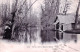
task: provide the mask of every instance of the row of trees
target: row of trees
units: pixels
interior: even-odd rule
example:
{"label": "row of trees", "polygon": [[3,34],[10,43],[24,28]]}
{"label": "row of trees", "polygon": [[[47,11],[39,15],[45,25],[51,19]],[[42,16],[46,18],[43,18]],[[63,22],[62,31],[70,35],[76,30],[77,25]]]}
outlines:
{"label": "row of trees", "polygon": [[43,29],[50,29],[54,28],[54,25],[53,24],[57,15],[59,12],[59,0],[54,1],[56,0],[45,0],[44,3],[45,6],[41,6],[42,13],[41,20],[41,24],[43,27]]}
{"label": "row of trees", "polygon": [[[42,26],[40,27],[42,27],[41,30],[46,30],[46,33],[48,29],[55,29],[55,28],[54,24],[53,24],[55,20],[57,15],[59,14],[59,10],[60,0],[44,0],[43,4],[40,6],[40,10],[42,11],[38,11],[42,13],[41,14],[40,18],[38,18],[35,12],[34,12],[31,10],[35,7],[31,7],[39,0],[35,0],[34,2],[31,2],[31,0],[13,0],[12,6],[10,3],[6,4],[1,4],[0,8],[1,8],[0,18],[2,18],[2,26],[6,26],[8,24],[10,26],[11,32],[11,38],[20,40],[21,36],[25,36],[26,38],[25,39],[27,40],[27,33],[30,33],[30,29],[31,31],[30,27]],[[64,9],[65,11],[68,6],[68,4],[66,4]],[[48,35],[48,38],[51,38],[49,36],[51,35]],[[41,20],[41,22],[39,22],[39,19]],[[22,33],[24,34],[26,35],[22,35]],[[55,35],[50,36],[52,37]],[[41,25],[39,24],[41,23]]]}
{"label": "row of trees", "polygon": [[[55,29],[55,25],[54,24],[56,17],[59,13],[59,1],[61,0],[44,0],[44,7],[42,4],[41,9],[42,10],[41,21],[42,31],[41,32],[42,42],[49,41],[55,41],[56,40],[55,36],[56,38],[55,32],[50,30]],[[45,38],[44,39],[44,37],[45,37]]]}
{"label": "row of trees", "polygon": [[[10,32],[7,33],[10,33],[11,36],[10,39],[14,38],[12,39],[17,39],[18,38],[19,40],[19,36],[20,32],[26,31],[24,32],[26,35],[29,30],[28,27],[33,27],[37,26],[38,22],[37,24],[38,19],[37,21],[37,15],[36,17],[35,13],[30,13],[32,12],[31,9],[35,2],[37,2],[37,0],[36,0],[32,3],[27,3],[30,1],[25,0],[21,1],[23,0],[13,0],[12,6],[9,2],[8,4],[3,3],[5,4],[2,3],[0,7],[1,11],[0,9],[1,14],[0,12],[0,17],[2,20],[1,25],[5,31],[5,28],[3,27],[8,26],[10,27]],[[5,35],[7,35],[6,33]],[[8,0],[8,1],[9,1],[10,0]]]}

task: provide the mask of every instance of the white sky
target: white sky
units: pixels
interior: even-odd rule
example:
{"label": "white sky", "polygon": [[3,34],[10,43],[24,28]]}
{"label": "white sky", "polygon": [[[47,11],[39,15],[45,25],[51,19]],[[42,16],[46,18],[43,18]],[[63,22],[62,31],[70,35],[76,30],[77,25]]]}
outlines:
{"label": "white sky", "polygon": [[0,0],[0,4],[3,3],[4,4],[9,2],[10,1],[11,4],[13,0],[4,0]]}
{"label": "white sky", "polygon": [[[75,13],[75,11],[76,11],[79,0],[67,0],[71,3],[70,8],[69,10],[68,8],[68,13]],[[62,7],[62,8],[60,8],[60,12],[62,13],[63,12],[63,8],[65,2],[65,0],[61,0],[61,5],[59,6]]]}
{"label": "white sky", "polygon": [[[70,9],[69,8],[68,13],[75,13],[76,9],[76,7],[78,3],[79,0],[67,0],[71,2]],[[40,7],[43,2],[43,0],[37,0],[37,1],[33,6],[34,9],[33,9],[36,13],[40,13]],[[11,4],[13,0],[0,0],[0,5],[2,3],[6,3],[6,5],[9,1],[10,3]],[[59,6],[64,6],[64,1],[66,0],[61,0],[61,5]],[[61,13],[62,12],[63,8],[64,7],[60,8]],[[32,0],[33,3],[35,0]],[[29,1],[30,0],[28,0],[28,1]]]}

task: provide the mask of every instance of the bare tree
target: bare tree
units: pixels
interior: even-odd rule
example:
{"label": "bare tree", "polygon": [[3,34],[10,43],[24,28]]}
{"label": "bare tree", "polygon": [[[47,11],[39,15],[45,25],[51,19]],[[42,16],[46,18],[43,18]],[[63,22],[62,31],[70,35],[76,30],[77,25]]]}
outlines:
{"label": "bare tree", "polygon": [[[32,23],[33,26],[35,24],[35,21],[33,22],[33,20],[28,21],[28,15],[29,15],[29,11],[33,5],[37,0],[35,0],[33,3],[31,3],[31,5],[29,7],[27,3],[27,0],[25,0],[22,2],[22,4],[19,2],[19,0],[15,0],[14,7],[12,6],[13,7],[13,11],[12,11],[12,23],[13,25],[12,25],[12,38],[15,38],[16,39],[16,38],[19,38],[19,34],[20,32],[26,31],[24,32],[23,35],[24,33],[27,33],[29,24],[31,24]],[[14,32],[15,30],[19,30],[17,32]],[[20,35],[20,38],[22,35]],[[26,35],[25,36],[27,38]],[[16,28],[18,28],[16,29]],[[19,31],[21,31],[19,32]],[[17,37],[15,38],[15,37]],[[32,11],[31,11],[32,12]],[[18,24],[18,25],[17,25]]]}
{"label": "bare tree", "polygon": [[79,1],[76,12],[75,19],[75,28],[74,29],[78,28],[77,27],[78,19],[79,13],[80,1],[80,0]]}
{"label": "bare tree", "polygon": [[[4,27],[9,26],[11,25],[10,20],[11,20],[10,7],[10,3],[6,3],[8,4],[2,2],[0,5],[0,17],[2,20],[1,21],[1,25],[0,25],[3,31],[5,31],[5,30],[6,28]],[[7,32],[4,32],[3,38],[5,35],[6,37],[5,33]],[[11,35],[10,33],[9,35]]]}
{"label": "bare tree", "polygon": [[[53,24],[56,17],[59,11],[59,0],[53,1],[55,0],[45,0],[45,6],[43,7],[41,6],[42,11],[42,15],[41,22],[42,25],[45,29],[50,28],[54,28],[54,26]],[[52,26],[53,26],[53,27],[49,27]]]}
{"label": "bare tree", "polygon": [[65,0],[65,4],[64,8],[63,13],[66,15],[70,6],[70,4],[68,0]]}
{"label": "bare tree", "polygon": [[[41,22],[42,30],[41,32],[42,34],[41,33],[42,41],[53,41],[55,38],[55,32],[54,32],[50,30],[55,29],[54,22],[56,18],[57,14],[58,16],[59,10],[59,0],[45,0],[45,1],[44,5],[46,6],[41,6],[42,12]],[[42,33],[42,31],[43,31],[43,32]],[[45,38],[44,39],[44,37],[45,37]]]}

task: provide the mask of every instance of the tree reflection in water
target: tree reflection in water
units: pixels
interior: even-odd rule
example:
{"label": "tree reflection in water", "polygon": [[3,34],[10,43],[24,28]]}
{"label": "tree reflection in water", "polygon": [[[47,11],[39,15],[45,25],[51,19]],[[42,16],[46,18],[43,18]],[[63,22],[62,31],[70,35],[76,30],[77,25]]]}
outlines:
{"label": "tree reflection in water", "polygon": [[42,42],[57,42],[57,40],[65,42],[68,42],[72,41],[77,42],[77,34],[72,34],[63,32],[57,31],[46,30],[42,30],[41,32],[41,36]]}

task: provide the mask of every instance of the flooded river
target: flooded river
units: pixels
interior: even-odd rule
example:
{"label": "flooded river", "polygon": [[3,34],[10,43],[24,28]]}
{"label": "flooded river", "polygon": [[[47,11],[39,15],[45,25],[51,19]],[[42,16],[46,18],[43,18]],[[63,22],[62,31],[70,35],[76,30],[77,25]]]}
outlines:
{"label": "flooded river", "polygon": [[[25,42],[23,41],[27,40],[27,42],[32,42],[36,43],[37,42],[39,43],[44,42],[42,43],[49,42],[56,42],[60,41],[67,42],[73,41],[74,42],[78,42],[80,39],[80,34],[75,34],[62,32],[58,31],[46,30],[41,30],[40,28],[32,27],[33,28],[29,27],[31,28],[28,28],[28,30],[26,34],[25,31],[20,32],[21,36],[21,38],[18,38],[22,41],[20,42]],[[22,36],[23,36],[23,37],[22,38]],[[11,41],[12,41],[12,40],[11,39]]]}

